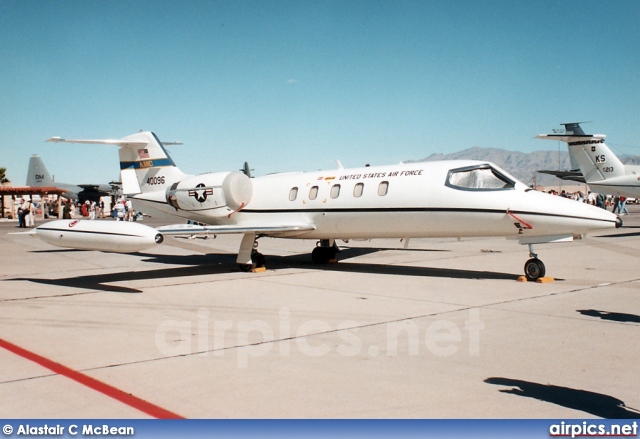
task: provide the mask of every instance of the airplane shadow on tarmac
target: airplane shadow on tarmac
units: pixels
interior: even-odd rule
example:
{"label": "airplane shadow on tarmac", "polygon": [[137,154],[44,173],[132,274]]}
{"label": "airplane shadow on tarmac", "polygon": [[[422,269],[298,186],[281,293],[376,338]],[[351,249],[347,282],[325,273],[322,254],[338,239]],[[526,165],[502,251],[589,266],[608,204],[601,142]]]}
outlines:
{"label": "airplane shadow on tarmac", "polygon": [[[299,254],[283,256],[271,255],[266,255],[266,266],[268,270],[277,270],[290,268],[357,273],[367,273],[391,275],[437,277],[467,279],[516,280],[519,275],[507,273],[439,268],[421,267],[395,264],[393,265],[350,262],[347,260],[360,256],[386,250],[404,250],[399,249],[357,248],[342,248],[338,256],[339,263],[316,264],[312,262],[309,254]],[[182,257],[184,263],[190,264],[192,256],[169,256],[155,255],[151,258],[144,261],[159,263],[180,264]],[[225,265],[232,258],[231,265],[235,265],[235,255],[227,255],[210,254],[199,257],[208,258],[209,264],[221,257],[226,257]],[[231,269],[227,268],[221,272],[235,271],[235,267]],[[443,251],[421,249],[420,251]]]}
{"label": "airplane shadow on tarmac", "polygon": [[640,413],[634,409],[626,406],[623,401],[608,395],[582,390],[558,386],[541,384],[522,380],[499,377],[489,377],[484,382],[491,384],[509,386],[514,388],[500,390],[500,392],[541,400],[568,408],[585,412],[605,419],[640,419]]}
{"label": "airplane shadow on tarmac", "polygon": [[583,315],[601,318],[599,319],[618,322],[633,323],[640,323],[640,317],[639,315],[624,313],[612,312],[591,309],[587,310],[576,310]]}
{"label": "airplane shadow on tarmac", "polygon": [[[593,237],[600,238],[622,238],[635,237],[640,236],[640,232],[629,232],[625,233],[614,233],[596,236]],[[623,226],[621,230],[636,229],[640,229],[640,226]]]}
{"label": "airplane shadow on tarmac", "polygon": [[[235,255],[215,255],[215,262],[207,255],[192,255],[184,258],[189,260],[184,262],[187,266],[138,271],[122,272],[78,276],[56,279],[20,278],[4,279],[8,281],[28,281],[40,284],[82,289],[86,289],[122,293],[142,293],[142,290],[130,287],[110,284],[114,283],[158,279],[200,276],[204,275],[228,273],[230,271],[228,265],[235,260]],[[168,256],[167,264],[176,264],[176,256]]]}
{"label": "airplane shadow on tarmac", "polygon": [[[112,285],[116,283],[143,280],[177,278],[230,273],[238,270],[235,254],[204,254],[179,256],[173,255],[153,255],[138,253],[134,255],[145,257],[142,261],[156,264],[179,265],[179,267],[159,268],[148,270],[87,275],[53,279],[33,278],[18,278],[4,279],[8,281],[28,281],[41,284],[122,293],[141,293],[142,290],[128,286]],[[461,279],[516,280],[519,275],[497,272],[409,266],[396,264],[392,265],[365,263],[351,263],[346,260],[362,255],[379,251],[379,249],[361,248],[342,249],[339,255],[340,263],[318,264],[313,263],[309,254],[300,254],[284,256],[266,255],[266,265],[268,270],[276,270],[290,268],[343,272],[408,276],[419,276]]]}

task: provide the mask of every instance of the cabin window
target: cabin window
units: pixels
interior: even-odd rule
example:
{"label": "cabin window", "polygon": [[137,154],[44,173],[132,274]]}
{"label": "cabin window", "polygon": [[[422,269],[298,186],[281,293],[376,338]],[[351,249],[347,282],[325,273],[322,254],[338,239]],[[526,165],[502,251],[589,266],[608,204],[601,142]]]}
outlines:
{"label": "cabin window", "polygon": [[310,200],[314,200],[317,198],[318,192],[318,186],[313,186],[310,190],[309,194],[309,198]]}
{"label": "cabin window", "polygon": [[295,201],[297,197],[298,189],[297,187],[293,187],[290,191],[289,196],[289,200],[291,201]]}
{"label": "cabin window", "polygon": [[378,189],[378,194],[379,196],[383,196],[387,195],[389,183],[388,181],[384,181],[380,183]]}
{"label": "cabin window", "polygon": [[364,185],[363,183],[357,183],[354,188],[353,195],[355,197],[361,197],[363,193],[363,189]]}
{"label": "cabin window", "polygon": [[341,186],[338,184],[336,184],[332,186],[330,194],[331,198],[335,199],[336,198],[339,196]]}
{"label": "cabin window", "polygon": [[455,169],[449,171],[446,183],[447,186],[457,189],[475,191],[488,191],[514,189],[515,181],[499,172],[488,164],[475,166]]}

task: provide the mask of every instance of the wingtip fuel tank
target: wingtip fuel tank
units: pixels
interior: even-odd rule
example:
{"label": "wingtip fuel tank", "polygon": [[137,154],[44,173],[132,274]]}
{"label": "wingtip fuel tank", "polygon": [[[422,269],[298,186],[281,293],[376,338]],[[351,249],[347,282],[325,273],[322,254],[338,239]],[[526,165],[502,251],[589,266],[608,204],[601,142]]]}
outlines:
{"label": "wingtip fuel tank", "polygon": [[34,236],[52,245],[68,248],[122,253],[137,252],[163,242],[163,236],[154,228],[134,222],[120,221],[61,220],[56,220],[42,225],[34,229]]}

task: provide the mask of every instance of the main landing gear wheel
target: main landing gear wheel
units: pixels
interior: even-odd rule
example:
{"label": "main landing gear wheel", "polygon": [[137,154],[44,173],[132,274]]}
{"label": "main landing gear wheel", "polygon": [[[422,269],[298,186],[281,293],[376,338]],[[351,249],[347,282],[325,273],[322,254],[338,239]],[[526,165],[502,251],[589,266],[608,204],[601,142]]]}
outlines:
{"label": "main landing gear wheel", "polygon": [[528,281],[535,281],[540,278],[545,276],[546,271],[545,266],[542,261],[536,258],[533,258],[528,260],[525,264],[524,268],[526,277]]}
{"label": "main landing gear wheel", "polygon": [[251,256],[252,262],[251,264],[238,264],[241,271],[245,272],[249,272],[256,268],[266,267],[266,260],[264,255],[256,251],[254,251]]}
{"label": "main landing gear wheel", "polygon": [[324,264],[328,263],[336,258],[337,250],[335,244],[331,244],[329,240],[321,240],[313,250],[311,256],[314,263],[320,264]]}
{"label": "main landing gear wheel", "polygon": [[253,248],[251,254],[251,258],[252,264],[238,264],[241,271],[245,272],[249,272],[256,268],[266,267],[266,260],[265,256],[261,253],[257,251],[258,245],[257,239],[253,244]]}

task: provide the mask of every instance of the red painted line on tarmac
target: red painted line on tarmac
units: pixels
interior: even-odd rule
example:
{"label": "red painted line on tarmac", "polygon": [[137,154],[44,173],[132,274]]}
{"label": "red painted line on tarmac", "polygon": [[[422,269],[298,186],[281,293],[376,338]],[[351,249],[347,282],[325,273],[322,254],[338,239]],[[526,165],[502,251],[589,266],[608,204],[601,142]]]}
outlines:
{"label": "red painted line on tarmac", "polygon": [[62,375],[88,387],[158,419],[184,419],[183,417],[132,395],[101,381],[97,380],[77,371],[22,348],[5,340],[0,339],[0,347],[5,349],[26,359],[34,362],[58,374]]}

